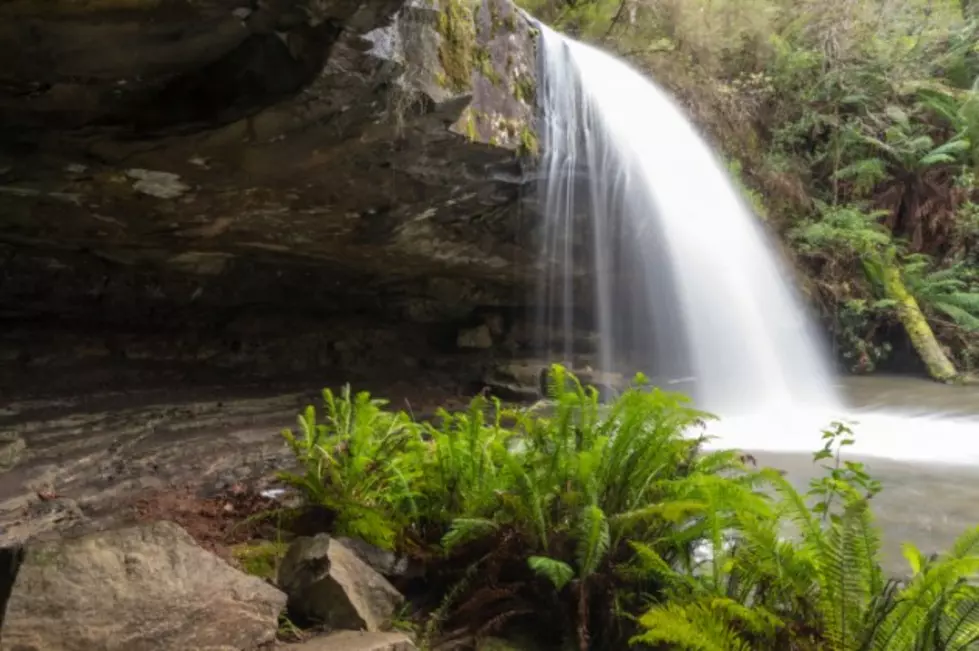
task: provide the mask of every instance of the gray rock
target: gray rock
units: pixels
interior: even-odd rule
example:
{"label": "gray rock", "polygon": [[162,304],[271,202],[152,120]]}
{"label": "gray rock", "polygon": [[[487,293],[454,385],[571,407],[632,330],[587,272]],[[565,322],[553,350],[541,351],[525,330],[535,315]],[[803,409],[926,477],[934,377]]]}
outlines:
{"label": "gray rock", "polygon": [[[0,258],[5,262],[0,301],[20,318],[75,323],[90,318],[93,332],[107,325],[168,334],[164,348],[178,361],[193,354],[173,345],[174,333],[223,332],[228,316],[243,311],[279,314],[366,314],[372,322],[406,312],[442,323],[481,307],[512,304],[513,296],[529,296],[538,274],[531,236],[539,222],[525,217],[522,202],[535,175],[535,28],[510,0],[447,3],[434,0],[304,0],[286,1],[196,0],[173,12],[170,1],[101,2],[3,3],[0,37],[5,92],[0,93],[0,123],[18,139],[16,159],[0,152],[0,170],[11,168],[0,190]],[[228,336],[227,348],[207,357],[207,365],[228,364],[251,352],[246,343]],[[297,356],[310,370],[329,367],[332,361],[321,349]],[[456,287],[457,302],[432,289],[435,283]],[[17,356],[32,363],[41,357],[18,349]],[[467,38],[444,38],[446,28]]]}
{"label": "gray rock", "polygon": [[414,651],[416,648],[411,639],[405,633],[391,632],[376,632],[340,631],[325,636],[316,638],[297,645],[288,647],[290,651]]}
{"label": "gray rock", "polygon": [[278,585],[287,593],[290,612],[324,624],[333,629],[366,630],[372,632],[383,631],[390,627],[395,612],[404,601],[404,597],[382,576],[342,543],[323,534],[312,537],[299,538],[290,546],[279,568]]}
{"label": "gray rock", "polygon": [[1,651],[173,651],[251,651],[274,641],[279,616],[286,603],[285,595],[265,582],[234,569],[213,554],[199,547],[183,529],[171,522],[158,523],[103,532],[74,539],[28,545],[8,601],[0,645]]}
{"label": "gray rock", "polygon": [[461,330],[457,337],[457,345],[459,348],[480,349],[487,349],[493,346],[493,341],[492,334],[489,327],[485,324],[473,328]]}
{"label": "gray rock", "polygon": [[353,552],[363,561],[379,573],[387,577],[403,577],[417,575],[421,569],[410,562],[407,557],[399,556],[393,552],[381,549],[360,539],[345,537],[339,537],[335,539]]}
{"label": "gray rock", "polygon": [[5,472],[13,468],[17,465],[26,449],[26,445],[23,439],[15,435],[0,435],[0,472]]}

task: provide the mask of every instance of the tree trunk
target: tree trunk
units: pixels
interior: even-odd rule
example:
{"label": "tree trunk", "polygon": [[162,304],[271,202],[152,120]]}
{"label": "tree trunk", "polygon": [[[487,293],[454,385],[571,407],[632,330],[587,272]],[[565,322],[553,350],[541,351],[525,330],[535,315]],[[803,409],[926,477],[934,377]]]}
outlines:
{"label": "tree trunk", "polygon": [[916,300],[908,291],[901,277],[899,269],[892,261],[881,255],[881,274],[886,298],[896,302],[898,317],[908,334],[912,344],[926,366],[929,374],[933,379],[943,382],[953,381],[958,375],[956,368],[943,351]]}

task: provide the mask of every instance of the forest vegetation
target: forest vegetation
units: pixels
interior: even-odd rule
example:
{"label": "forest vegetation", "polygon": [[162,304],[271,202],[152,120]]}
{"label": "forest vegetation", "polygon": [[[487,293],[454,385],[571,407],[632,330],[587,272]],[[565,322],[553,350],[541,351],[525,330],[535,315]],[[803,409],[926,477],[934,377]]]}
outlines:
{"label": "forest vegetation", "polygon": [[979,362],[979,205],[976,173],[979,168],[979,2],[951,0],[522,0],[525,9],[563,31],[621,55],[673,92],[722,153],[757,213],[777,231],[804,278],[806,292],[827,326],[838,359],[851,372],[869,372],[883,365],[907,370],[917,364],[940,381],[971,375]]}
{"label": "forest vegetation", "polygon": [[[642,376],[608,403],[558,365],[548,375],[547,400],[532,408],[511,409],[479,396],[463,411],[440,410],[430,422],[419,422],[364,393],[324,391],[323,412],[310,407],[299,417],[297,430],[284,432],[299,469],[280,476],[303,496],[298,512],[325,508],[328,532],[353,536],[421,564],[423,580],[399,584],[412,605],[402,625],[414,629],[420,648],[467,648],[486,635],[531,641],[522,648],[586,651],[632,649],[705,651],[962,651],[979,648],[979,527],[967,530],[947,552],[929,555],[905,543],[906,573],[893,577],[883,568],[880,536],[871,508],[881,487],[862,464],[842,458],[856,435],[843,423],[830,424],[814,457],[823,474],[801,490],[775,469],[760,469],[735,451],[708,451],[700,430],[713,416],[694,409],[683,396],[650,387]],[[625,57],[674,93],[720,150],[755,211],[780,235],[829,331],[839,360],[858,373],[916,358],[934,378],[951,381],[973,372],[979,362],[979,96],[979,2],[940,0],[523,0],[523,6],[548,24]]]}
{"label": "forest vegetation", "polygon": [[431,422],[418,422],[365,393],[324,391],[322,412],[310,406],[299,417],[297,430],[283,432],[298,462],[297,470],[280,474],[303,497],[296,513],[329,513],[319,520],[330,533],[357,537],[422,565],[421,579],[400,584],[411,605],[400,625],[414,629],[420,648],[466,648],[486,635],[524,640],[513,648],[585,651],[607,649],[681,649],[693,651],[966,651],[979,645],[979,587],[971,580],[979,570],[979,527],[966,531],[945,554],[929,556],[906,544],[907,576],[890,578],[881,566],[880,539],[870,508],[881,487],[861,464],[841,459],[840,452],[855,440],[846,425],[836,422],[824,434],[825,447],[814,454],[824,472],[801,492],[776,470],[756,468],[734,451],[706,451],[701,427],[712,417],[691,407],[685,397],[650,387],[642,376],[609,404],[558,365],[549,373],[547,402],[514,410],[479,396],[463,411],[440,411]]}

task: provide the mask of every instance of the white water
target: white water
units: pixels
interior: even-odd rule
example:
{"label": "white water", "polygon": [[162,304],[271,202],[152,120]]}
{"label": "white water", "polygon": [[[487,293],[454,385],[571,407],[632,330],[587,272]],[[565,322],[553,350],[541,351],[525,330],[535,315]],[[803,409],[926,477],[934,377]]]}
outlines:
{"label": "white water", "polygon": [[[834,420],[847,419],[859,422],[853,453],[908,460],[979,464],[979,426],[974,419],[879,412],[857,413],[846,408],[836,392],[827,359],[808,315],[792,288],[790,271],[755,217],[746,207],[719,161],[673,101],[651,81],[610,55],[541,27],[541,97],[545,117],[542,192],[545,204],[544,257],[549,266],[541,285],[541,332],[552,339],[541,342],[552,350],[558,342],[564,359],[572,359],[576,320],[590,311],[599,334],[598,364],[605,370],[644,370],[662,385],[680,380],[699,406],[722,417],[711,429],[718,446],[811,452],[821,447],[820,430]],[[589,300],[572,278],[577,274],[591,287]]]}

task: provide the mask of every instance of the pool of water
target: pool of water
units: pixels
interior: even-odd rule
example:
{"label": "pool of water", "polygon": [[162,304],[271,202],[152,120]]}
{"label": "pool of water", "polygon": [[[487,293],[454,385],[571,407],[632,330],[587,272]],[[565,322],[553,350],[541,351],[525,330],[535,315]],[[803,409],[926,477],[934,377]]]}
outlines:
{"label": "pool of water", "polygon": [[[849,402],[857,444],[849,456],[863,460],[872,475],[883,484],[883,491],[874,498],[874,516],[883,533],[885,569],[899,575],[907,569],[899,546],[909,540],[927,553],[942,551],[967,529],[979,526],[979,387],[945,386],[919,378],[874,376],[846,378],[839,383]],[[762,432],[732,432],[728,440],[738,439],[761,444],[744,446],[761,464],[778,468],[801,490],[823,471],[812,461],[811,452],[821,443],[818,439],[819,417],[828,415],[802,412],[779,414]],[[735,429],[735,424],[725,422],[724,427]],[[780,440],[795,435],[795,441]]]}

